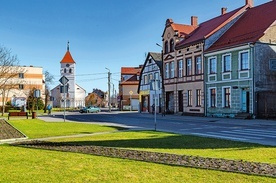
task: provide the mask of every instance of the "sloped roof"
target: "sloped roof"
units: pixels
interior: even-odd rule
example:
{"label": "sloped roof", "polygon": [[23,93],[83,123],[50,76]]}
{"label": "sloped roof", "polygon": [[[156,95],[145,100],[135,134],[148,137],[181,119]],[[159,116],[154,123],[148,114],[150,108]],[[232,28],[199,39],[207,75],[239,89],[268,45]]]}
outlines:
{"label": "sloped roof", "polygon": [[141,67],[121,67],[121,75],[127,74],[127,75],[140,73],[141,69]]}
{"label": "sloped roof", "polygon": [[[153,59],[155,63],[156,63],[160,70],[161,76],[162,74],[162,54],[160,53],[153,52],[149,52],[144,62],[143,66],[141,70],[141,74],[142,73],[146,65],[149,60],[150,55]],[[141,76],[139,79],[139,83],[137,91],[137,93],[140,93],[140,86],[142,78]]]}
{"label": "sloped roof", "polygon": [[197,26],[188,25],[182,24],[178,24],[174,23],[172,19],[167,19],[166,21],[166,25],[162,35],[163,38],[166,28],[167,30],[167,27],[171,26],[174,31],[174,32],[178,32],[178,37],[182,37],[187,35],[189,34],[197,28]]}
{"label": "sloped roof", "polygon": [[265,33],[267,29],[271,26],[276,26],[276,2],[275,0],[255,7],[248,10],[235,24],[206,51],[218,50],[227,47],[232,47],[236,45],[240,45],[246,43],[254,43],[260,39]]}
{"label": "sloped roof", "polygon": [[209,20],[202,23],[189,35],[183,40],[177,43],[176,46],[177,49],[181,48],[187,45],[193,44],[194,43],[199,42],[207,38],[213,34],[217,31],[236,17],[245,11],[249,6],[250,5],[246,5],[242,7],[214,18]]}
{"label": "sloped roof", "polygon": [[60,63],[75,63],[74,59],[73,59],[69,50],[68,49],[64,56],[62,60],[61,59]]}

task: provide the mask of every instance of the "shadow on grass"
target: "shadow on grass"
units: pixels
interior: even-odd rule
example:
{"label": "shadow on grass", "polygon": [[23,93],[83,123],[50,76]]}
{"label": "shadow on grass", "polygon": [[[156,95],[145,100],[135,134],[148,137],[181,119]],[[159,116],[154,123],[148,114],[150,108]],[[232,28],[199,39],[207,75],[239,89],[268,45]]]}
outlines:
{"label": "shadow on grass", "polygon": [[[152,133],[151,137],[139,139],[131,139],[127,140],[123,139],[109,140],[102,140],[80,141],[68,141],[60,143],[55,143],[56,146],[60,145],[62,146],[67,144],[72,145],[85,146],[89,145],[98,146],[112,147],[125,148],[150,148],[155,149],[153,148],[162,149],[207,149],[228,148],[249,149],[253,148],[262,147],[271,147],[258,144],[240,142],[227,140],[200,137],[196,136],[186,135],[181,135],[175,134],[171,136],[163,136],[161,137],[157,135],[159,132],[146,131],[146,133]],[[156,136],[153,135],[156,134]]]}

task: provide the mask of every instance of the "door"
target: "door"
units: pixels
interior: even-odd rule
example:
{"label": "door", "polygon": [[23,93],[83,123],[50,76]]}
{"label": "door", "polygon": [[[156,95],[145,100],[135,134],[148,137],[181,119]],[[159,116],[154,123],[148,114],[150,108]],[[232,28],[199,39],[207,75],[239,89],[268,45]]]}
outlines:
{"label": "door", "polygon": [[244,89],[242,90],[241,103],[242,107],[240,108],[242,108],[242,112],[244,112],[248,113],[249,111],[249,91],[248,91]]}
{"label": "door", "polygon": [[178,111],[180,112],[183,112],[183,96],[182,91],[178,91],[178,109],[179,107]]}

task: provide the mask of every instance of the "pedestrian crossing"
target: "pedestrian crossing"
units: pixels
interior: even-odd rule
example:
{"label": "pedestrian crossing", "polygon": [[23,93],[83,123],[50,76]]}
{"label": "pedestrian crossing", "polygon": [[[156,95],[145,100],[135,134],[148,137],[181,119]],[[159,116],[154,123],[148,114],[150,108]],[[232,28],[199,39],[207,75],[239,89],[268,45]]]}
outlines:
{"label": "pedestrian crossing", "polygon": [[237,128],[230,128],[232,129],[227,128],[228,130],[222,128],[222,129],[214,131],[211,127],[207,126],[206,125],[204,129],[203,125],[201,128],[197,127],[198,128],[182,129],[182,131],[188,132],[188,134],[200,136],[208,137],[225,139],[230,140],[246,141],[251,142],[265,141],[267,139],[271,140],[275,142],[276,142],[276,130],[269,130],[263,129],[265,130],[258,129],[244,128],[235,129]]}

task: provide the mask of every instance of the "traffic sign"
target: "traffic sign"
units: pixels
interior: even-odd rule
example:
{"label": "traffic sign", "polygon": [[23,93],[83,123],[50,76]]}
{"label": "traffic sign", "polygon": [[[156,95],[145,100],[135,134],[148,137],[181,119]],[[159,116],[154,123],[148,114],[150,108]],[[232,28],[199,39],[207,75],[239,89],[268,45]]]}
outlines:
{"label": "traffic sign", "polygon": [[62,76],[59,81],[60,81],[60,83],[64,85],[68,83],[69,81],[69,79],[64,76]]}

